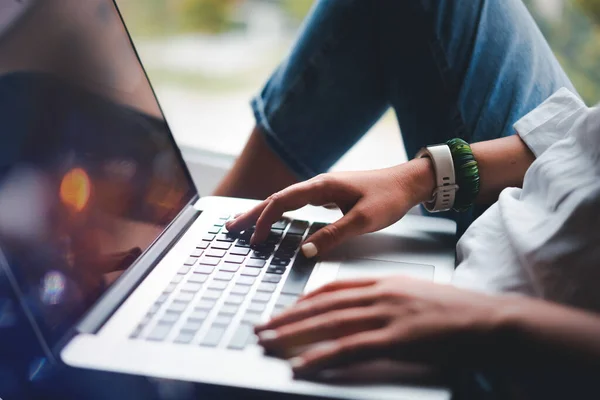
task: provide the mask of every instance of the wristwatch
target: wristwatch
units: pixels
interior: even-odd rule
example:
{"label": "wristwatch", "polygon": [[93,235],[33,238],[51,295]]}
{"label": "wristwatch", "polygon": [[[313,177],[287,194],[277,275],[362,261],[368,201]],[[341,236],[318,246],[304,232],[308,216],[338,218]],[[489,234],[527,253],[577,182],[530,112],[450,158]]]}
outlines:
{"label": "wristwatch", "polygon": [[439,144],[426,147],[420,150],[415,158],[421,158],[425,157],[430,158],[434,167],[436,182],[436,188],[432,194],[432,199],[428,202],[423,203],[428,212],[441,212],[451,210],[454,204],[456,192],[458,188],[456,181],[454,165],[452,155],[449,146],[445,144]]}

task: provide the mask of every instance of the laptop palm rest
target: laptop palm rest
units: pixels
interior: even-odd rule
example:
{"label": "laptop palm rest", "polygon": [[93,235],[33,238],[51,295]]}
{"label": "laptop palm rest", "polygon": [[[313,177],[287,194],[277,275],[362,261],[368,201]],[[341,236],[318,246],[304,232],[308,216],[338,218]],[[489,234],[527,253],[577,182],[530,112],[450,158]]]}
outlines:
{"label": "laptop palm rest", "polygon": [[358,259],[354,258],[343,261],[337,273],[337,279],[352,279],[370,277],[377,277],[395,275],[404,275],[416,278],[430,281],[434,279],[434,266],[401,262],[387,261],[372,259]]}

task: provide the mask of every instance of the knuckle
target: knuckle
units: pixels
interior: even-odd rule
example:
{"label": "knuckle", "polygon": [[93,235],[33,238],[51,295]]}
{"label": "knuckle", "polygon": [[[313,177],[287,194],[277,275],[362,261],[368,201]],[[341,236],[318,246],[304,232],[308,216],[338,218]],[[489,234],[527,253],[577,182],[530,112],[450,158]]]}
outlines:
{"label": "knuckle", "polygon": [[319,231],[319,234],[322,240],[329,243],[335,241],[339,234],[339,229],[334,223],[323,228]]}
{"label": "knuckle", "polygon": [[277,192],[269,196],[269,201],[272,203],[277,203],[281,201],[282,196],[280,192]]}
{"label": "knuckle", "polygon": [[332,183],[332,177],[328,174],[321,174],[313,178],[312,184],[315,189],[320,191],[322,190],[326,190]]}
{"label": "knuckle", "polygon": [[368,228],[370,221],[370,216],[369,211],[363,208],[359,208],[354,211],[353,216],[353,222],[357,227],[361,229],[365,229]]}

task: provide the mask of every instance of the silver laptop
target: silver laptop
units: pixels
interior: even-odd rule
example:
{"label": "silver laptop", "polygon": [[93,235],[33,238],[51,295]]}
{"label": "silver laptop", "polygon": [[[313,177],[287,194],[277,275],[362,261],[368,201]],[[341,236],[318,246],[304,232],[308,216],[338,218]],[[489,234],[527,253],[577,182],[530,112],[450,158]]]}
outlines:
{"label": "silver laptop", "polygon": [[420,384],[326,384],[295,380],[286,361],[264,355],[253,333],[253,326],[292,305],[301,294],[340,278],[403,274],[443,283],[450,281],[454,267],[454,222],[411,215],[381,232],[353,239],[327,258],[313,261],[303,258],[297,250],[301,242],[312,233],[341,217],[339,211],[309,206],[287,214],[273,226],[268,241],[254,248],[249,245],[249,231],[235,235],[226,231],[224,222],[257,203],[246,199],[199,197],[112,0],[13,1],[0,0],[0,124],[0,264],[10,279],[49,358],[76,367],[261,390],[348,399],[449,399],[448,389]]}

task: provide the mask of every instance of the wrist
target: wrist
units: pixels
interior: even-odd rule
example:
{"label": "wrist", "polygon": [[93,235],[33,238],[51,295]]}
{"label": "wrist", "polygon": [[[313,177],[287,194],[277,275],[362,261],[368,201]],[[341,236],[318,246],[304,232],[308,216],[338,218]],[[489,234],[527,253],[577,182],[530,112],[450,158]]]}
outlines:
{"label": "wrist", "polygon": [[436,186],[436,178],[433,164],[430,158],[419,158],[410,161],[402,165],[408,170],[404,173],[408,178],[410,191],[413,196],[414,206],[431,200]]}

